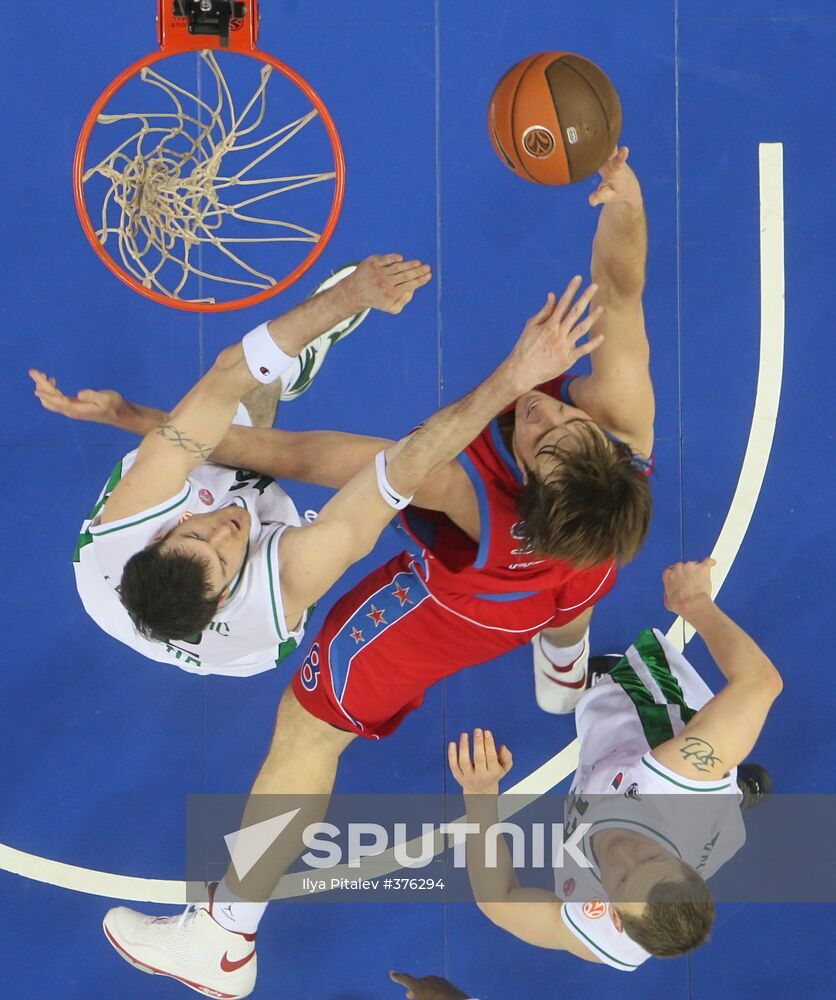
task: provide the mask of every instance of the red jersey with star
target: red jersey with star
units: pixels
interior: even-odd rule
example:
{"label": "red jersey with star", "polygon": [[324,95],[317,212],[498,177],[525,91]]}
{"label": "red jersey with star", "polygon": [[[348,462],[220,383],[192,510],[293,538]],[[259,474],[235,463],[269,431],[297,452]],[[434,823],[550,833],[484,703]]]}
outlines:
{"label": "red jersey with star", "polygon": [[[606,594],[613,586],[618,572],[612,561],[579,571],[566,561],[535,556],[521,540],[521,522],[516,503],[522,488],[522,475],[501,434],[498,420],[494,420],[459,457],[475,490],[480,512],[480,541],[474,542],[442,513],[412,506],[401,512],[402,526],[420,546],[427,589],[447,605],[462,611],[476,621],[502,628],[511,618],[531,628],[538,617],[545,624],[558,625],[571,620]],[[572,403],[566,393],[571,377],[562,376],[538,388],[542,391]]]}

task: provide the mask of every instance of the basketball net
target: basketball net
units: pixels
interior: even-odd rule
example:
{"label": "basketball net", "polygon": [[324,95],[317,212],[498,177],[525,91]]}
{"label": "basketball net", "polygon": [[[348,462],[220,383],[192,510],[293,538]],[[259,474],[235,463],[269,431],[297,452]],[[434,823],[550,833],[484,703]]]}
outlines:
{"label": "basketball net", "polygon": [[[190,278],[259,290],[273,287],[278,279],[247,262],[247,245],[270,243],[318,243],[322,234],[292,222],[262,216],[263,209],[273,213],[277,203],[267,201],[295,189],[334,180],[335,171],[260,178],[251,175],[252,170],[300,133],[318,114],[316,108],[258,139],[267,108],[267,88],[274,68],[267,63],[261,67],[259,84],[240,112],[236,111],[228,83],[212,51],[203,49],[199,54],[214,79],[215,97],[212,105],[146,65],[137,77],[145,84],[160,89],[171,101],[170,112],[100,114],[95,121],[102,126],[131,122],[137,130],[82,175],[85,184],[95,176],[107,182],[96,235],[102,246],[115,246],[124,268],[145,287],[177,300]],[[209,246],[222,253],[233,266],[227,275],[202,268],[199,251]],[[234,219],[252,226],[247,235],[224,235],[224,225]],[[223,170],[224,159],[232,153],[252,155],[242,167],[237,159],[235,172]],[[194,303],[214,303],[215,297],[189,298]]]}

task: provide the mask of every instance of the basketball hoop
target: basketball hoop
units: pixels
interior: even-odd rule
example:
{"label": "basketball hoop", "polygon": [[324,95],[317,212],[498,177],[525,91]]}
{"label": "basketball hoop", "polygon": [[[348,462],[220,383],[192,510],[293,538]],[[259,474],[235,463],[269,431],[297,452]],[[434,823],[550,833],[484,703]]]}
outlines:
{"label": "basketball hoop", "polygon": [[258,0],[158,0],[159,50],[130,65],[101,93],[84,122],[74,156],[74,189],[77,211],[86,236],[109,270],[135,291],[159,303],[186,310],[212,312],[252,306],[285,289],[307,271],[324,250],[336,226],[344,196],[345,166],[338,132],[327,109],[313,88],[291,68],[256,47],[259,23]]}

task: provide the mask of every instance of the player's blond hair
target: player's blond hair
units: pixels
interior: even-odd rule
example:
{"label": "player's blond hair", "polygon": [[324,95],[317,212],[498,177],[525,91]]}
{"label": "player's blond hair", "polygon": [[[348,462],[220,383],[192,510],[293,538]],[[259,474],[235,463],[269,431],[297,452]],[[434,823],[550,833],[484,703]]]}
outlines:
{"label": "player's blond hair", "polygon": [[658,957],[675,957],[695,950],[708,940],[716,915],[715,904],[708,888],[699,873],[689,865],[681,863],[682,881],[663,880],[653,886],[648,895],[644,912],[638,917],[623,913],[616,907],[623,924],[625,933],[649,953]]}
{"label": "player's blond hair", "polygon": [[537,453],[558,459],[546,480],[531,473],[518,499],[518,510],[523,521],[523,540],[534,554],[567,561],[580,569],[614,560],[621,564],[629,562],[639,551],[647,534],[652,512],[652,499],[648,480],[635,466],[635,456],[624,443],[607,438],[592,421],[573,420],[573,433],[554,445],[545,446]]}

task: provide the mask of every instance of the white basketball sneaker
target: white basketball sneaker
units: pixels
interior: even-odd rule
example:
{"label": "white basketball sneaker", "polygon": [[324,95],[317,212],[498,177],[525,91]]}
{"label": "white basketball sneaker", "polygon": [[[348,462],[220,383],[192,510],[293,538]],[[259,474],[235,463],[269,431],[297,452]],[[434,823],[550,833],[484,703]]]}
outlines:
{"label": "white basketball sneaker", "polygon": [[203,995],[224,1000],[236,1000],[249,996],[255,987],[257,968],[254,935],[244,935],[227,930],[215,921],[211,914],[212,901],[208,903],[189,907],[180,916],[162,917],[149,916],[124,907],[112,908],[105,916],[103,926],[105,934],[120,956],[141,971],[171,977]]}
{"label": "white basketball sneaker", "polygon": [[551,714],[567,714],[573,712],[586,689],[589,660],[589,628],[583,636],[583,649],[580,655],[572,662],[564,666],[553,663],[544,650],[542,642],[542,632],[535,635],[531,641],[533,648],[533,659],[536,702],[542,710]]}
{"label": "white basketball sneaker", "polygon": [[[283,390],[280,399],[284,401],[295,399],[307,390],[321,367],[331,347],[352,332],[363,322],[371,310],[367,308],[342,321],[306,346],[299,355],[299,366],[291,369],[289,382],[283,385]],[[312,296],[332,287],[356,270],[357,264],[351,264],[343,267],[319,284],[314,290]]]}

